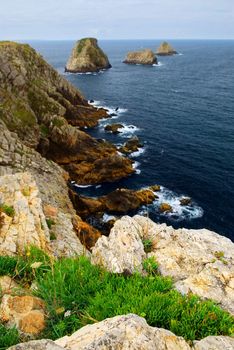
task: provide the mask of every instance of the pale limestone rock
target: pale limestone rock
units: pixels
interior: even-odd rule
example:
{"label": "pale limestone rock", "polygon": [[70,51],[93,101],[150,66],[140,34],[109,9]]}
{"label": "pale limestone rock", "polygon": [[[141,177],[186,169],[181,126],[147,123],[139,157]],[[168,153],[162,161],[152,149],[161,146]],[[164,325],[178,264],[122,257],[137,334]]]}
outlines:
{"label": "pale limestone rock", "polygon": [[44,302],[40,299],[35,297],[29,296],[12,296],[5,294],[2,299],[0,306],[0,320],[5,323],[10,327],[16,326],[22,334],[38,335],[45,327],[45,317],[44,308],[45,310]]}
{"label": "pale limestone rock", "polygon": [[92,250],[91,260],[93,264],[101,265],[102,266],[109,271],[117,273],[121,273],[127,271],[132,273],[138,271],[142,271],[142,261],[146,256],[144,249],[143,244],[139,236],[139,232],[141,229],[141,227],[129,217],[125,216],[120,220],[117,221],[111,231],[109,237],[104,236],[100,237]]}
{"label": "pale limestone rock", "polygon": [[234,350],[234,338],[221,336],[210,336],[200,340],[202,341],[195,342],[194,349],[195,350]]}
{"label": "pale limestone rock", "polygon": [[117,350],[191,350],[190,346],[186,343],[184,339],[176,336],[169,331],[162,329],[151,327],[146,323],[145,319],[133,314],[131,314],[124,316],[117,316],[92,325],[85,326],[70,336],[66,336],[60,339],[55,341],[56,344],[68,350],[110,350],[108,349]]}
{"label": "pale limestone rock", "polygon": [[20,289],[20,287],[11,277],[7,276],[0,276],[0,295],[9,294],[11,294],[15,292]]}
{"label": "pale limestone rock", "polygon": [[26,343],[22,343],[8,348],[8,350],[64,350],[64,348],[62,348],[54,343],[52,340],[44,340],[44,339],[42,340],[30,341]]}
{"label": "pale limestone rock", "polygon": [[1,204],[13,207],[14,211],[12,217],[5,214],[3,224],[0,230],[0,255],[15,255],[24,251],[26,246],[33,245],[37,246],[40,248],[46,250],[49,240],[49,232],[43,211],[42,212],[41,200],[38,196],[39,192],[35,182],[30,173],[20,173],[13,175],[7,175],[0,177],[0,204]]}
{"label": "pale limestone rock", "polygon": [[133,272],[134,270],[143,271],[141,266],[146,255],[143,250],[142,239],[148,239],[152,240],[152,252],[148,253],[147,257],[154,256],[158,263],[159,267],[159,272],[164,276],[172,276],[176,289],[185,294],[191,291],[204,299],[212,299],[217,302],[225,309],[231,313],[234,313],[234,244],[227,238],[205,229],[198,230],[180,229],[176,230],[164,224],[156,224],[151,220],[142,216],[137,215],[132,218],[126,216],[116,222],[112,229],[109,237],[102,237],[97,241],[92,253],[92,263],[101,265],[113,272],[122,272],[126,270]]}

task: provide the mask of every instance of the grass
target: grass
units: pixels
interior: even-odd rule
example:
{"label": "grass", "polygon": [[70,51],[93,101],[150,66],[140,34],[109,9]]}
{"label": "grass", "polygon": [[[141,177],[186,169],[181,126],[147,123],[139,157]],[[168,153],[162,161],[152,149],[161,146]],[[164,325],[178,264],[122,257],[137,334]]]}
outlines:
{"label": "grass", "polygon": [[11,328],[9,329],[0,324],[0,350],[4,350],[11,346],[16,344],[19,343],[20,339],[18,331],[14,328]]}
{"label": "grass", "polygon": [[153,247],[153,243],[151,239],[146,239],[142,240],[142,242],[144,247],[144,251],[147,253],[151,252]]}
{"label": "grass", "polygon": [[[90,261],[85,257],[73,258],[64,258],[60,260],[54,261],[36,248],[30,248],[23,258],[0,257],[0,274],[7,274],[11,276],[25,284],[36,281],[38,289],[33,292],[45,301],[48,315],[46,330],[39,337],[55,339],[72,333],[84,325],[122,314],[134,313],[145,318],[149,325],[168,329],[189,341],[203,338],[209,335],[232,335],[234,331],[234,318],[211,301],[201,301],[199,297],[192,294],[184,297],[174,289],[170,278],[160,276],[156,274],[157,263],[153,258],[149,258],[144,261],[144,268],[148,270],[149,275],[144,277],[138,274],[127,276],[110,273],[96,266],[91,265]],[[33,268],[36,262],[43,262],[38,268]],[[0,345],[2,340],[0,335]]]}
{"label": "grass", "polygon": [[0,204],[0,208],[2,212],[4,212],[7,216],[12,217],[14,217],[15,213],[15,211],[13,207],[14,206],[10,206],[6,204]]}

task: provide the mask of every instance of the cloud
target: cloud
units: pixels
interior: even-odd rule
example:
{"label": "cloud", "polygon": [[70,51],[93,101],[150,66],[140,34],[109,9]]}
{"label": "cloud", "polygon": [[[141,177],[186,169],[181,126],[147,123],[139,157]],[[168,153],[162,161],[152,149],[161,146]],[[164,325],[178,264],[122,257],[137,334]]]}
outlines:
{"label": "cloud", "polygon": [[189,38],[234,38],[234,0],[228,0],[139,0],[71,0],[67,1],[61,0],[8,0],[1,3],[1,12],[0,33],[3,39],[74,39],[89,35],[96,35],[106,39],[117,38],[176,38],[180,37]]}

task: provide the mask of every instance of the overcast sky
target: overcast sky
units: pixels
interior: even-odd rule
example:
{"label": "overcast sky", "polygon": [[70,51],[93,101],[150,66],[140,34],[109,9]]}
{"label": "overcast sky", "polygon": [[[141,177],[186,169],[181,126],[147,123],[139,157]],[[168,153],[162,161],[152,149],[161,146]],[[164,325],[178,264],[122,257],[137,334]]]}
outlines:
{"label": "overcast sky", "polygon": [[234,39],[234,0],[66,0],[0,0],[0,40],[55,39],[77,39],[88,36],[94,36],[100,39],[144,39],[202,38]]}

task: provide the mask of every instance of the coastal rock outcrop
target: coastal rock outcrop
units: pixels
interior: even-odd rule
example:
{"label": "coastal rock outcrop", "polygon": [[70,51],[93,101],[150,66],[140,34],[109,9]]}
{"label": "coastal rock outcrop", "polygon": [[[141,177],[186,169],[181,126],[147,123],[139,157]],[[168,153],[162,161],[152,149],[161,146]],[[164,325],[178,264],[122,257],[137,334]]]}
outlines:
{"label": "coastal rock outcrop", "polygon": [[109,237],[103,237],[99,238],[92,251],[92,263],[102,265],[109,271],[121,273],[126,270],[133,271],[142,271],[142,263],[145,256],[142,241],[146,239],[152,242],[152,251],[146,257],[154,257],[158,264],[160,273],[164,276],[171,276],[174,281],[175,288],[183,294],[187,294],[191,292],[205,299],[212,299],[218,303],[225,309],[234,315],[234,244],[228,238],[221,236],[214,232],[204,229],[199,230],[185,229],[174,229],[164,224],[157,224],[145,217],[137,215],[132,218],[126,216],[117,221],[111,231]]}
{"label": "coastal rock outcrop", "polygon": [[104,196],[98,198],[94,198],[82,196],[72,191],[70,194],[74,206],[77,211],[77,214],[84,218],[92,214],[105,212],[110,213],[114,213],[123,214],[137,209],[143,205],[151,204],[157,197],[152,190],[145,188],[147,189],[135,190],[137,191],[121,188],[123,189],[117,189]]}
{"label": "coastal rock outcrop", "polygon": [[97,72],[101,70],[111,68],[111,65],[106,54],[102,50],[98,45],[97,39],[93,38],[83,38],[76,43],[73,49],[70,57],[66,65],[65,70],[67,72],[78,73],[93,72]]}
{"label": "coastal rock outcrop", "polygon": [[157,59],[155,55],[152,50],[146,49],[145,50],[130,52],[127,55],[123,63],[129,64],[133,64],[150,65],[157,64]]}
{"label": "coastal rock outcrop", "polygon": [[131,161],[118,155],[116,147],[104,142],[99,142],[78,128],[91,127],[97,125],[99,118],[108,117],[107,111],[90,106],[80,92],[60,75],[33,49],[28,45],[9,42],[0,42],[0,119],[9,131],[14,131],[23,144],[38,151],[42,156],[53,160],[65,168],[76,181],[83,184],[117,180],[134,172]]}
{"label": "coastal rock outcrop", "polygon": [[205,338],[200,341],[196,341],[190,346],[183,338],[178,336],[167,330],[160,328],[152,327],[148,325],[145,319],[134,314],[128,314],[114,317],[91,325],[87,325],[69,336],[66,336],[55,341],[45,340],[32,341],[12,346],[7,350],[77,350],[110,350],[108,349],[117,350],[215,350],[234,349],[234,339],[229,337],[221,336],[212,336]]}
{"label": "coastal rock outcrop", "polygon": [[170,56],[176,54],[178,54],[178,52],[174,50],[174,49],[169,43],[164,41],[165,42],[162,42],[160,46],[158,48],[156,52],[157,55],[160,56]]}

